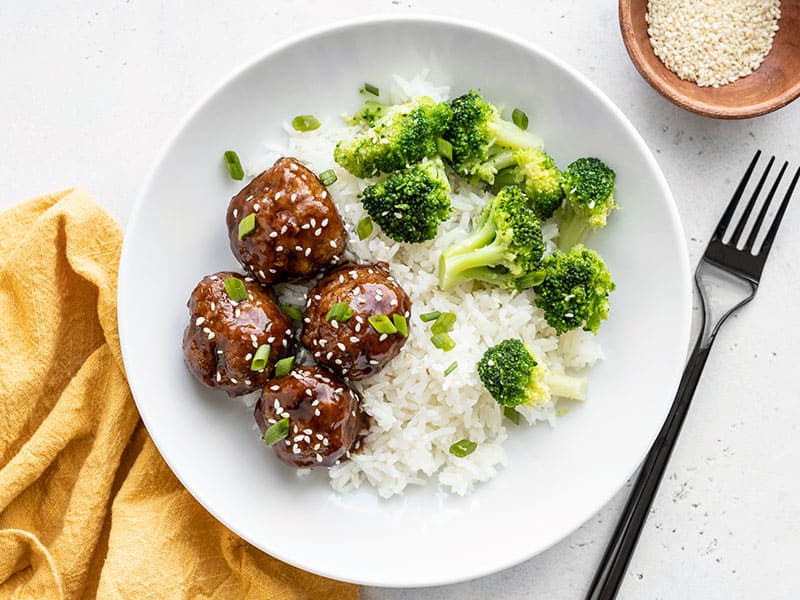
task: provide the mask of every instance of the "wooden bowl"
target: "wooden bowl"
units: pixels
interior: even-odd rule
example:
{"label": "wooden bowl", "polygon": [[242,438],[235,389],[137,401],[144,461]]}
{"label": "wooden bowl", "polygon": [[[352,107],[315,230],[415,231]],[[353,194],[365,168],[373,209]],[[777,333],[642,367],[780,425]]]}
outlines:
{"label": "wooden bowl", "polygon": [[800,0],[784,0],[781,4],[781,15],[772,48],[762,64],[755,72],[732,83],[716,88],[699,86],[692,82],[682,80],[667,68],[655,54],[651,45],[645,15],[647,8],[647,0],[619,0],[619,19],[622,36],[629,55],[640,74],[659,92],[678,106],[702,115],[723,119],[741,119],[765,114],[786,105],[800,96]]}

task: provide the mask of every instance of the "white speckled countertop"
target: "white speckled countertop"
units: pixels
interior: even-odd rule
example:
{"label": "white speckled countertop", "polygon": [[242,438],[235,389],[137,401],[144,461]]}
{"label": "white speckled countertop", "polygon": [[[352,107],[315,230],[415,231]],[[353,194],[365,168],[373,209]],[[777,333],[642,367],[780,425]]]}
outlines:
{"label": "white speckled countertop", "polygon": [[[235,67],[287,36],[333,21],[368,14],[436,13],[470,19],[508,31],[543,46],[579,69],[621,107],[653,150],[673,190],[685,228],[692,264],[697,260],[740,174],[756,148],[800,164],[800,102],[753,121],[721,122],[693,115],[668,103],[640,78],[627,58],[618,30],[615,1],[541,0],[537,2],[377,0],[237,2],[86,1],[58,9],[54,3],[4,3],[0,17],[0,209],[38,194],[78,184],[87,188],[124,226],[139,186],[156,153],[184,114]],[[800,502],[800,380],[795,375],[800,325],[796,307],[800,278],[794,259],[800,254],[800,208],[796,205],[788,213],[764,275],[758,297],[724,328],[712,353],[680,441],[619,597],[623,599],[666,599],[796,598],[800,587]],[[595,517],[551,550],[510,570],[467,583],[423,590],[363,589],[365,600],[522,598],[571,599],[584,595],[626,495],[624,489]]]}

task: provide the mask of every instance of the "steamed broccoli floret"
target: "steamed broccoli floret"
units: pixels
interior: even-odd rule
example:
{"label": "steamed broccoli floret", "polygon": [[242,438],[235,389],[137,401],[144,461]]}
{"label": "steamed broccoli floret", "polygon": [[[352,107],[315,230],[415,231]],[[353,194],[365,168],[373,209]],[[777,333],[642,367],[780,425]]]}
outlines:
{"label": "steamed broccoli floret", "polygon": [[535,272],[541,260],[545,248],[540,223],[522,191],[513,185],[504,188],[484,206],[474,230],[464,239],[453,244],[442,253],[439,264],[439,288],[444,290],[465,281],[476,280],[499,286],[520,289],[531,273]]}
{"label": "steamed broccoli floret", "polygon": [[450,216],[450,188],[442,161],[438,156],[433,159],[425,159],[421,162],[396,173],[364,190],[362,196],[362,202],[367,212],[387,236],[398,242],[416,243],[435,238],[439,224]]}
{"label": "steamed broccoli floret", "polygon": [[387,106],[374,102],[363,108],[352,118],[368,127],[351,138],[339,141],[334,151],[334,158],[337,163],[355,176],[363,178],[376,176],[380,173],[388,173],[402,169],[407,165],[416,163],[426,157],[437,156],[437,140],[443,133],[451,117],[451,109],[447,103],[437,103],[427,97],[421,97],[407,103]]}
{"label": "steamed broccoli floret", "polygon": [[507,168],[497,173],[494,183],[496,187],[512,184],[518,185],[530,199],[536,212],[540,219],[549,219],[561,205],[565,195],[563,189],[564,177],[552,158],[543,150],[539,148],[527,148],[522,150],[515,151],[512,155],[515,165]]}
{"label": "steamed broccoli floret", "polygon": [[495,106],[487,102],[475,91],[471,91],[451,101],[452,117],[444,137],[452,146],[452,164],[455,172],[475,185],[481,182],[492,184],[496,173],[500,170],[514,164],[512,154],[515,150],[542,147],[542,140],[537,136],[520,128],[512,122],[503,119]]}
{"label": "steamed broccoli floret", "polygon": [[559,334],[579,328],[596,333],[600,327],[601,321],[607,318],[609,310],[609,293],[615,289],[609,270],[598,254],[580,245],[573,248],[567,253],[555,253],[544,258],[541,265],[543,280],[535,289],[536,293],[535,302],[543,311],[548,324]]}
{"label": "steamed broccoli floret", "polygon": [[552,395],[577,400],[586,399],[587,383],[585,379],[562,374],[555,374],[542,364],[538,363],[530,348],[518,339],[507,339],[488,349],[478,363],[477,370],[483,385],[496,401],[503,407],[515,407],[521,405],[532,406],[548,402]]}
{"label": "steamed broccoli floret", "polygon": [[564,174],[563,188],[567,199],[556,214],[559,224],[558,246],[565,251],[582,242],[589,230],[605,227],[608,214],[617,206],[614,199],[615,172],[598,158],[581,158],[570,164]]}
{"label": "steamed broccoli floret", "polygon": [[379,117],[381,117],[390,105],[374,100],[366,100],[361,108],[353,116],[344,119],[349,125],[358,125],[363,124],[369,126],[373,126]]}

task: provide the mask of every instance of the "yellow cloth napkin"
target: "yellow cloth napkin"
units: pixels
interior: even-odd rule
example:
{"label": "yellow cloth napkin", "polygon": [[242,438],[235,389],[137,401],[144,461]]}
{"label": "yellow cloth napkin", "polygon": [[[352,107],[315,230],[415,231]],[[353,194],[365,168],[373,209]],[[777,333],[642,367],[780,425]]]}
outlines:
{"label": "yellow cloth napkin", "polygon": [[122,234],[115,222],[82,191],[73,190],[33,200],[0,214],[0,598],[258,598],[275,599],[358,598],[357,587],[318,577],[289,566],[255,549],[219,524],[182,487],[161,458],[140,421],[123,372],[116,321],[116,281]]}

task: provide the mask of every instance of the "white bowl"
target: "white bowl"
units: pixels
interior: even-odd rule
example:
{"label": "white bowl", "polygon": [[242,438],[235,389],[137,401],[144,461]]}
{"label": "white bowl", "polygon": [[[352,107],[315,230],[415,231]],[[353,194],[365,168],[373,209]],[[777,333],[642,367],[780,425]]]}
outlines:
{"label": "white bowl", "polygon": [[[230,529],[266,552],[289,563],[329,577],[371,585],[420,586],[450,583],[495,572],[530,558],[569,534],[604,505],[637,467],[655,437],[674,395],[687,348],[691,310],[691,289],[686,249],[678,214],[661,171],[646,145],[619,109],[578,72],[536,46],[475,24],[435,18],[380,18],[347,23],[309,33],[273,49],[225,82],[194,110],[166,146],[143,187],[128,227],[119,279],[119,325],[126,370],[142,418],[165,460],[194,497]],[[493,481],[480,485],[469,497],[443,497],[432,487],[410,490],[403,496],[385,502],[368,489],[340,497],[319,477],[299,480],[267,451],[253,427],[253,415],[238,402],[202,389],[189,375],[182,363],[181,334],[188,317],[184,302],[202,275],[237,265],[229,252],[224,217],[228,201],[239,187],[222,174],[221,154],[232,147],[244,157],[263,155],[265,141],[280,145],[286,140],[280,125],[298,114],[335,115],[355,109],[359,100],[356,90],[366,81],[386,86],[392,73],[410,77],[428,67],[433,81],[451,85],[454,95],[475,87],[495,102],[524,109],[559,165],[581,156],[599,155],[617,170],[620,210],[611,215],[609,227],[590,241],[610,265],[619,289],[613,294],[611,316],[599,334],[607,358],[591,372],[591,398],[552,427],[516,428],[506,444],[510,462]]]}

